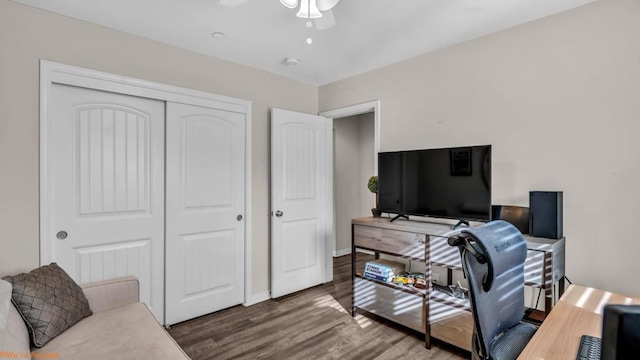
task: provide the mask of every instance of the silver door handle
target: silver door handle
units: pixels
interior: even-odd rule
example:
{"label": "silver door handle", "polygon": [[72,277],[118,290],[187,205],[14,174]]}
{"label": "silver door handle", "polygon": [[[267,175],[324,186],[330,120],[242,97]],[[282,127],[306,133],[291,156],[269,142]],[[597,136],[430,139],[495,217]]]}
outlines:
{"label": "silver door handle", "polygon": [[68,233],[65,231],[59,231],[56,235],[57,239],[62,240],[66,239],[68,237]]}
{"label": "silver door handle", "polygon": [[281,211],[279,210],[275,212],[275,214],[277,217],[281,217],[285,214]]}

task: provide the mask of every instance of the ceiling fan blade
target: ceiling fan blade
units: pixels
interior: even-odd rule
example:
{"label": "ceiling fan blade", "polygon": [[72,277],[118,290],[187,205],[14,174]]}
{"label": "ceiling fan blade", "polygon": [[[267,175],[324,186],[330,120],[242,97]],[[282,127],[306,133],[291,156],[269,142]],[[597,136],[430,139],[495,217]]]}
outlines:
{"label": "ceiling fan blade", "polygon": [[248,1],[249,0],[219,0],[219,3],[224,6],[231,7],[235,7],[240,5]]}
{"label": "ceiling fan blade", "polygon": [[320,11],[327,11],[333,8],[339,1],[340,0],[317,0],[317,6]]}
{"label": "ceiling fan blade", "polygon": [[291,9],[296,8],[298,4],[298,0],[280,0],[281,3],[286,7]]}
{"label": "ceiling fan blade", "polygon": [[329,10],[324,12],[322,17],[315,20],[316,29],[321,30],[327,29],[332,27],[336,24],[333,12],[332,10]]}

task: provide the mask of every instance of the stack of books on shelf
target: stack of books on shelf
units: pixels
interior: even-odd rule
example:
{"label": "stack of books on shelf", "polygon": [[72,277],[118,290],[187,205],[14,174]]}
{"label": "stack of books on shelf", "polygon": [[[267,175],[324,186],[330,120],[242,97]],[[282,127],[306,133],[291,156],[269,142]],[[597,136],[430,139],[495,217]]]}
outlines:
{"label": "stack of books on shelf", "polygon": [[384,282],[391,282],[394,277],[405,272],[405,268],[404,264],[388,260],[382,259],[375,260],[366,262],[365,266],[365,270],[363,276],[366,278],[372,279]]}

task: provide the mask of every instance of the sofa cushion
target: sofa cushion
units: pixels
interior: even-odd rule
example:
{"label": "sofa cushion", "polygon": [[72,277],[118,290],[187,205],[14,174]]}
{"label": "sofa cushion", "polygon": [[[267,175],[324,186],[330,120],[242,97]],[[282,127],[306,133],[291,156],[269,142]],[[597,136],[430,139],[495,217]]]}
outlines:
{"label": "sofa cushion", "polygon": [[9,356],[16,357],[21,357],[30,352],[28,330],[23,320],[11,302],[11,295],[12,289],[11,284],[3,280],[0,280],[0,353],[5,352],[5,357],[9,358]]}
{"label": "sofa cushion", "polygon": [[111,279],[83,284],[81,286],[90,306],[91,310],[95,313],[108,310],[132,303],[139,302],[139,282],[136,276],[125,276]]}
{"label": "sofa cushion", "polygon": [[98,313],[84,319],[51,341],[44,347],[37,351],[46,354],[59,354],[61,359],[69,360],[82,359],[190,359],[155,319],[152,314],[143,303],[138,302]]}
{"label": "sofa cushion", "polygon": [[29,330],[33,344],[37,347],[41,347],[85,317],[92,314],[87,300],[82,290],[64,270],[59,267],[55,262],[29,272],[13,276],[9,276],[2,278],[13,284],[12,301],[25,321]]}

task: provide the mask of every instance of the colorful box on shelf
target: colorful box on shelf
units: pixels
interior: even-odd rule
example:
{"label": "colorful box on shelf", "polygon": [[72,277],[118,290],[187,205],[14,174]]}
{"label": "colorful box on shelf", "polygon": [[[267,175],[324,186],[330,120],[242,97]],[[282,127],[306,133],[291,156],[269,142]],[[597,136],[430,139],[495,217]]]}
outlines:
{"label": "colorful box on shelf", "polygon": [[401,263],[383,259],[376,259],[378,260],[370,261],[366,262],[365,266],[365,270],[363,274],[364,277],[381,281],[386,282],[390,282],[395,275],[400,274],[405,272],[405,266]]}

